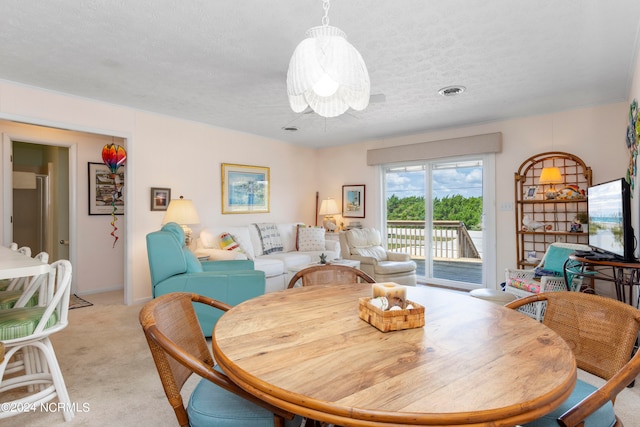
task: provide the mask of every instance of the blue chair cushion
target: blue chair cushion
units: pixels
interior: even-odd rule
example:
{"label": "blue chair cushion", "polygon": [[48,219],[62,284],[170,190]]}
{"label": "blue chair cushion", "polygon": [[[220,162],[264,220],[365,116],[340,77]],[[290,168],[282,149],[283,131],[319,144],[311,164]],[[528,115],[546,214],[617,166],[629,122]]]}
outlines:
{"label": "blue chair cushion", "polygon": [[550,246],[546,255],[543,268],[546,270],[551,271],[560,275],[564,274],[564,262],[568,259],[569,255],[575,252],[575,249],[559,247],[555,246]]}
{"label": "blue chair cushion", "polygon": [[[273,427],[274,414],[267,410],[235,394],[228,391],[203,378],[195,388],[189,400],[187,411],[191,427],[208,427],[213,425],[223,427]],[[286,420],[286,426],[300,426],[301,417],[294,417],[294,420]]]}
{"label": "blue chair cushion", "polygon": [[[557,419],[563,414],[574,406],[594,391],[596,390],[596,387],[583,381],[578,380],[575,388],[569,397],[560,407],[548,414],[536,420],[529,423],[523,424],[523,427],[558,427]],[[597,410],[585,420],[585,427],[610,427],[614,425],[616,421],[615,415],[612,403],[609,402]]]}

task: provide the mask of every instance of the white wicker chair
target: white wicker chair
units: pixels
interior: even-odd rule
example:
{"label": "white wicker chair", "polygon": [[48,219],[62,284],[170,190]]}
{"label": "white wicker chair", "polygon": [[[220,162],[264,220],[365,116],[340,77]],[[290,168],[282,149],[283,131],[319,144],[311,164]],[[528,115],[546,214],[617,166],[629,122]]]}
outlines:
{"label": "white wicker chair", "polygon": [[[27,286],[25,285],[35,279],[32,277],[20,277],[11,279],[8,285],[4,291],[21,291]],[[40,261],[45,264],[48,263],[49,258],[49,254],[45,252],[41,252],[36,255],[33,258]]]}
{"label": "white wicker chair", "polygon": [[[65,421],[71,420],[74,414],[70,400],[58,362],[49,336],[65,328],[68,323],[68,310],[71,282],[72,266],[68,260],[60,260],[51,264],[51,271],[47,280],[31,282],[21,298],[12,309],[0,310],[0,337],[5,347],[5,358],[0,364],[0,404],[6,406],[10,410],[0,412],[0,419],[20,414],[23,407],[35,407],[56,397],[61,407]],[[28,360],[24,360],[24,375],[19,372],[10,376],[9,360],[21,350]],[[27,301],[36,290],[36,283],[40,284],[37,290],[44,299],[39,306],[25,307],[22,301]],[[12,390],[23,390],[27,388],[25,392],[19,392],[15,395],[6,392]]]}
{"label": "white wicker chair", "polygon": [[[588,245],[557,242],[551,244],[548,248],[539,264],[534,269],[511,269],[507,268],[505,272],[505,291],[510,293],[519,298],[526,297],[537,293],[561,291],[579,291],[582,284],[582,276],[572,276],[568,285],[564,281],[564,264],[570,254],[578,250],[587,251],[592,250]],[[544,312],[544,302],[541,302],[521,307],[520,311],[537,320],[541,319]],[[539,282],[535,279],[536,273],[536,269],[543,269],[555,273],[555,276],[541,276]],[[535,286],[527,288],[527,284],[531,284]]]}

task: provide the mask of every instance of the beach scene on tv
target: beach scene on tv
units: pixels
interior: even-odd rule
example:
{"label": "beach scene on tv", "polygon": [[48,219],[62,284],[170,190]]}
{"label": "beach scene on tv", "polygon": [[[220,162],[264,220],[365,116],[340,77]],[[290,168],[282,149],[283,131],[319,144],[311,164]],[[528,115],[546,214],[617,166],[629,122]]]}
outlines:
{"label": "beach scene on tv", "polygon": [[588,198],[589,222],[589,245],[596,248],[624,257],[624,245],[623,243],[624,231],[622,190],[620,181],[617,181],[589,188]]}

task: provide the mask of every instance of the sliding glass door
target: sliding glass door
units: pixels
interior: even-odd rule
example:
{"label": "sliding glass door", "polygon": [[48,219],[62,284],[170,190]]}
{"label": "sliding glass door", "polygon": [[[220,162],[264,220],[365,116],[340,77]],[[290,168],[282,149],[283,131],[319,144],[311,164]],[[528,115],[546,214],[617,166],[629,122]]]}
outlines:
{"label": "sliding glass door", "polygon": [[387,245],[392,250],[409,253],[418,266],[418,281],[428,283],[471,289],[484,286],[488,280],[495,280],[495,273],[487,272],[487,259],[495,260],[495,245],[489,245],[487,232],[492,233],[490,240],[495,242],[495,234],[487,215],[490,210],[487,206],[488,201],[493,200],[492,156],[475,156],[397,164],[383,166],[383,198],[385,202]]}

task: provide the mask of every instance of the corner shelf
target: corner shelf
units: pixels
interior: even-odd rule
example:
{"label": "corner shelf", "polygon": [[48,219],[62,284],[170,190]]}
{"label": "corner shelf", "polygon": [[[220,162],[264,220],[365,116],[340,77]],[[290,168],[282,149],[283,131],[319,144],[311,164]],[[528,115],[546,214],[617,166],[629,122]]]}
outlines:
{"label": "corner shelf", "polygon": [[[582,232],[571,232],[571,226],[578,213],[588,214],[586,194],[587,188],[591,186],[592,180],[592,170],[578,157],[568,153],[560,152],[546,152],[528,158],[520,166],[514,177],[515,181],[516,249],[518,268],[532,268],[536,264],[527,261],[527,253],[534,251],[538,259],[542,258],[548,246],[554,242],[561,242],[587,244],[588,239],[587,229],[583,228]],[[556,199],[545,199],[545,193],[550,189],[551,185],[538,185],[542,169],[546,167],[556,167],[560,169],[564,184],[557,184],[556,189],[563,193]],[[535,231],[526,229],[522,223],[526,215],[532,222],[541,223],[544,227],[549,229]],[[577,187],[578,193],[572,192],[569,186]]]}

